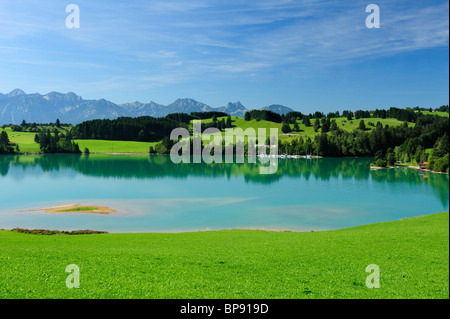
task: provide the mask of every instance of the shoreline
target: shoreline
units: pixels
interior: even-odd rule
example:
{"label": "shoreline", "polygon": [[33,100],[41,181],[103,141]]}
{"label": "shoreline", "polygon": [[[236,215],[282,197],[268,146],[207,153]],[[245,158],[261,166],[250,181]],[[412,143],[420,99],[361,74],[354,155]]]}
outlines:
{"label": "shoreline", "polygon": [[[159,154],[141,153],[119,152],[91,152],[89,153],[82,153],[78,154],[74,153],[26,153],[4,154],[0,154],[0,155],[15,156],[27,156],[50,155],[88,155],[86,156],[93,155],[136,155],[165,156],[169,156],[169,154]],[[274,157],[280,158],[293,159],[310,159],[333,158],[367,158],[367,156],[360,156],[362,157],[355,156],[333,157],[329,157],[313,155],[275,155]],[[408,168],[431,173],[444,174],[448,175],[450,173],[444,172],[440,172],[434,171],[427,169],[422,169],[418,166],[410,165],[399,165],[384,167],[380,167],[372,165],[370,167],[371,170],[389,169],[396,168]],[[256,155],[256,157],[269,158],[273,156],[267,155]],[[246,154],[245,157],[249,157]]]}
{"label": "shoreline", "polygon": [[403,168],[414,169],[418,171],[430,173],[441,174],[447,175],[450,173],[444,172],[440,172],[434,171],[427,169],[422,169],[418,166],[410,165],[397,165],[384,167],[374,166],[376,165],[371,165],[370,168],[372,170],[379,170],[390,169]]}
{"label": "shoreline", "polygon": [[[101,152],[79,153],[52,153],[30,152],[30,153],[26,152],[24,153],[4,154],[0,154],[0,155],[17,156],[17,155],[24,156],[50,155],[142,155],[163,156],[170,156],[170,154],[156,154],[137,152]],[[279,154],[275,157],[282,158],[308,158],[308,157],[313,159],[326,158],[325,156],[313,155],[295,155]],[[354,156],[346,156],[340,158],[359,158]],[[272,156],[264,153],[263,157],[270,157]],[[360,158],[367,158],[367,156],[363,156]],[[261,157],[261,155],[256,155],[256,157]],[[245,157],[249,157],[246,154]],[[329,158],[334,158],[333,156]]]}
{"label": "shoreline", "polygon": [[[442,212],[426,213],[426,214],[409,217],[403,217],[399,219],[369,223],[370,224],[363,224],[359,225],[333,229],[322,229],[300,230],[293,230],[285,229],[287,230],[272,228],[255,228],[251,227],[247,228],[235,228],[213,229],[200,229],[196,230],[174,231],[160,231],[162,232],[154,231],[135,231],[115,232],[105,231],[101,231],[89,230],[92,232],[101,232],[112,235],[117,234],[131,234],[135,235],[144,234],[189,234],[196,233],[219,232],[247,231],[258,232],[281,233],[310,233],[319,232],[317,233],[338,231],[373,225],[397,222],[430,216],[444,214],[449,214],[448,210]],[[74,232],[78,230],[58,230],[36,229],[25,229],[31,231],[37,230],[44,231],[69,232]],[[18,227],[13,228],[9,229],[0,228],[0,231],[14,231],[14,229],[22,229]]]}

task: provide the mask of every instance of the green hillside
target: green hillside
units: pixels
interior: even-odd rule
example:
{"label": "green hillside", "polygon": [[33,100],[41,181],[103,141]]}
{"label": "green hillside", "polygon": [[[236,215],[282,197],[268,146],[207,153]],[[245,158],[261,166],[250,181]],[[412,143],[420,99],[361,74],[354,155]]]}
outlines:
{"label": "green hillside", "polygon": [[[100,140],[75,140],[79,145],[81,152],[87,147],[91,153],[148,153],[150,145],[155,147],[158,142],[148,143],[150,142],[122,141]],[[237,117],[231,117],[233,127],[239,127],[243,129],[251,128],[255,129],[256,133],[258,128],[266,128],[268,136],[270,128],[277,128],[279,133],[279,138],[282,142],[291,141],[299,136],[312,138],[316,135],[322,133],[320,128],[316,133],[313,127],[315,119],[311,119],[311,126],[307,127],[301,121],[297,121],[300,131],[283,134],[281,130],[283,124],[262,120],[258,121],[254,120],[247,121],[243,118]],[[354,119],[349,121],[346,117],[335,118],[338,127],[346,131],[350,132],[358,128],[361,120],[364,120],[367,133],[375,128],[369,124],[375,124],[380,121],[383,125],[398,126],[404,124],[401,121],[390,118],[385,119],[375,118]],[[19,144],[20,151],[24,153],[36,153],[40,151],[38,144],[34,142],[34,137],[36,133],[24,132],[13,132],[9,126],[4,129],[8,134],[11,142]],[[60,131],[64,133],[65,131],[70,130],[70,127],[61,127]],[[211,123],[212,119],[201,120],[204,123]],[[218,117],[219,122],[223,119],[226,121],[226,117]],[[54,127],[46,127],[40,126],[40,128],[49,128],[54,129]],[[291,130],[294,130],[294,125],[290,124]],[[446,114],[448,117],[448,113],[436,112]],[[192,120],[190,126],[192,129]],[[412,122],[408,125],[414,125]]]}
{"label": "green hillside", "polygon": [[[269,133],[269,128],[277,128],[280,135],[279,137],[281,141],[288,141],[300,136],[313,138],[316,135],[321,133],[320,128],[316,133],[313,127],[315,119],[311,120],[311,126],[307,127],[300,121],[297,122],[301,131],[297,132],[292,132],[284,135],[281,130],[282,126],[282,123],[277,123],[261,120],[260,121],[254,120],[247,121],[243,118],[237,117],[231,117],[233,127],[239,127],[243,129],[251,128],[255,129],[256,133],[259,128],[267,128],[267,136]],[[383,119],[379,118],[365,118],[356,120],[354,119],[350,121],[345,117],[334,118],[338,127],[346,131],[350,132],[358,128],[361,120],[364,120],[367,129],[366,132],[369,132],[375,128],[375,126],[370,126],[369,123],[376,125],[377,122],[381,122],[383,126],[387,125],[392,126],[398,126],[403,124],[403,122],[392,118]],[[206,120],[202,120],[202,123],[211,123],[213,119],[208,119]],[[226,120],[226,117],[218,117],[217,120],[221,121],[222,119]],[[290,124],[291,130],[294,130],[294,124]],[[414,125],[414,123],[408,123],[409,126]],[[192,129],[192,120],[190,126]]]}

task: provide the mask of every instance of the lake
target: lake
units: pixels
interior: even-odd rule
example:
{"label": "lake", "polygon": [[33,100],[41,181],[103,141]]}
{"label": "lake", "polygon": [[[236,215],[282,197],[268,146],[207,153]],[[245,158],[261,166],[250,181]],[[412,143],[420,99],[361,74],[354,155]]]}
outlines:
{"label": "lake", "polygon": [[[363,158],[279,159],[277,173],[270,175],[259,175],[259,164],[181,164],[173,164],[168,156],[129,155],[91,155],[0,156],[0,228],[8,229],[15,228],[72,230],[87,229],[114,232],[171,232],[232,229],[257,229],[303,231],[337,229],[366,224],[393,220],[445,211],[449,210],[449,176],[444,174],[426,173],[406,168],[371,170],[369,166],[373,158]],[[81,213],[50,214],[42,211],[22,212],[26,210],[74,203],[105,206],[115,209],[117,213],[105,215]]]}

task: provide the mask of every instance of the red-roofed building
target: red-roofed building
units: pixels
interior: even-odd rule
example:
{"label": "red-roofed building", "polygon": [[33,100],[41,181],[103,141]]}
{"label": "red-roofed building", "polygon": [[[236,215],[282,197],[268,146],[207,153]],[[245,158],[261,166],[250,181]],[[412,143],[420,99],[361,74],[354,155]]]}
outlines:
{"label": "red-roofed building", "polygon": [[426,166],[430,163],[427,162],[423,162],[425,163],[420,163],[419,166],[420,169],[426,169]]}

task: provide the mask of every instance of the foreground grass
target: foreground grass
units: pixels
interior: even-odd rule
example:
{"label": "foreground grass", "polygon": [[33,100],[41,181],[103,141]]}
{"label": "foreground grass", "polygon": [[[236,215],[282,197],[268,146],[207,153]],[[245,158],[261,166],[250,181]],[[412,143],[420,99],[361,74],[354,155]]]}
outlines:
{"label": "foreground grass", "polygon": [[[48,236],[25,234],[8,231],[0,231],[0,298],[449,298],[449,213],[441,213],[427,216],[333,231],[300,233],[241,230],[166,234],[151,233],[142,234],[61,235]],[[380,289],[370,289],[365,286],[366,268],[370,264],[377,264],[380,268]],[[80,266],[80,289],[67,289],[65,283],[68,274],[64,271],[69,263]]]}

